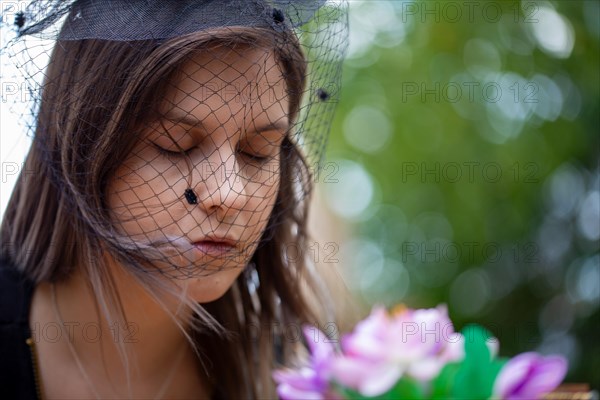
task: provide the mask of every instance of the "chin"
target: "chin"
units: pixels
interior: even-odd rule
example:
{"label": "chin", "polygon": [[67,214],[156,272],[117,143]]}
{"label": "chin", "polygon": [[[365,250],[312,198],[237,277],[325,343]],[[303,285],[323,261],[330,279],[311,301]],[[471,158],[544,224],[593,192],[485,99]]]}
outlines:
{"label": "chin", "polygon": [[208,276],[193,278],[186,280],[187,291],[190,298],[200,303],[208,303],[219,299],[228,291],[235,282],[242,270],[243,269],[230,269],[232,270],[221,271]]}

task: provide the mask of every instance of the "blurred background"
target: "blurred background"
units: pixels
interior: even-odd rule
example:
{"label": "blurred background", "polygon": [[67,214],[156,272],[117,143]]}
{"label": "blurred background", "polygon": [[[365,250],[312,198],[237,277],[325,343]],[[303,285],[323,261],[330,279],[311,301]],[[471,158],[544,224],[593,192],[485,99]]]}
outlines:
{"label": "blurred background", "polygon": [[374,303],[393,305],[401,302],[412,308],[429,308],[445,302],[458,330],[468,323],[478,323],[489,329],[500,340],[500,356],[512,356],[528,350],[565,355],[571,366],[566,382],[588,382],[596,389],[600,387],[600,312],[600,146],[599,81],[600,1],[350,1],[350,51],[345,67],[342,94],[324,164],[315,178],[319,185],[312,216],[315,257],[322,270],[331,272],[332,285],[352,293],[339,301],[345,324],[339,330],[350,329],[353,322],[366,316]]}

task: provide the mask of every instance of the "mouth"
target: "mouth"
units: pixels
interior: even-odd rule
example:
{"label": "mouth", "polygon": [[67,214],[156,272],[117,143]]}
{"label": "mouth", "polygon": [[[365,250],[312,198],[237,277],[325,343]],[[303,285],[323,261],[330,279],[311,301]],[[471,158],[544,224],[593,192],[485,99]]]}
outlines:
{"label": "mouth", "polygon": [[230,241],[204,240],[192,243],[195,248],[201,252],[207,255],[214,256],[222,256],[230,254],[236,249],[236,245]]}

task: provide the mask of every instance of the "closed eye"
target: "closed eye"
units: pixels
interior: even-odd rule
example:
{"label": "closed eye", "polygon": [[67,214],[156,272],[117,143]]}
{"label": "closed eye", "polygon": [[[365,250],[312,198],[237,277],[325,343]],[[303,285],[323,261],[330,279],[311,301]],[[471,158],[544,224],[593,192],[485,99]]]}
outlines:
{"label": "closed eye", "polygon": [[152,143],[153,145],[161,154],[166,156],[170,158],[173,157],[181,157],[185,155],[189,155],[194,149],[194,147],[191,148],[183,151],[174,151],[168,150],[160,146],[155,143]]}
{"label": "closed eye", "polygon": [[259,162],[265,162],[271,158],[273,156],[260,156],[256,155],[246,152],[241,152],[244,156],[252,160]]}
{"label": "closed eye", "polygon": [[[160,146],[155,143],[152,143],[155,148],[159,151],[159,153],[165,156],[170,159],[176,158],[180,158],[190,154],[195,148],[195,147],[186,150],[180,151],[176,151],[168,150]],[[253,153],[243,151],[239,151],[244,157],[249,159],[260,163],[264,163],[274,157],[271,155],[265,155],[267,156],[253,154]]]}

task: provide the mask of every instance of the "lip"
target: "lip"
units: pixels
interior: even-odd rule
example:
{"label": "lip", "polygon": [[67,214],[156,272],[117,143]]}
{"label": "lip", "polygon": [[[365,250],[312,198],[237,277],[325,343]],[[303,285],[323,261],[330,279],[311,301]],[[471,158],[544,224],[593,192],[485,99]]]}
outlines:
{"label": "lip", "polygon": [[213,256],[222,256],[232,252],[237,246],[237,242],[229,238],[225,237],[208,237],[204,239],[192,243],[193,246],[200,251],[205,254]]}

